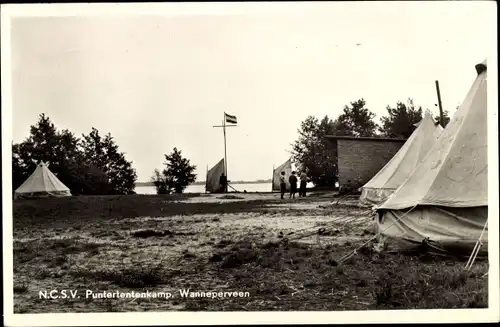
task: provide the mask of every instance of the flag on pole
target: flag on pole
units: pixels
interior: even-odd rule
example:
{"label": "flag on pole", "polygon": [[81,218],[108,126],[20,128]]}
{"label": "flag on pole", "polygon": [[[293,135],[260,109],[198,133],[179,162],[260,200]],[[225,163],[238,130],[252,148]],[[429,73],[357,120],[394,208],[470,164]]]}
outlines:
{"label": "flag on pole", "polygon": [[237,120],[236,116],[227,114],[228,113],[224,113],[225,115],[225,121],[228,123],[237,124]]}

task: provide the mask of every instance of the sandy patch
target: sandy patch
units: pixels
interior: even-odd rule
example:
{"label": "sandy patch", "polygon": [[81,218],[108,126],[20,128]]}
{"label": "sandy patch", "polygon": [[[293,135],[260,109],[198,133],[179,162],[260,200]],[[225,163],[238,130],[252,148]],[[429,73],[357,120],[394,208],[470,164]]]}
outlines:
{"label": "sandy patch", "polygon": [[240,202],[244,201],[267,200],[278,199],[280,194],[276,194],[270,193],[269,194],[263,193],[229,193],[227,194],[205,194],[176,201],[174,202],[187,203],[219,203]]}
{"label": "sandy patch", "polygon": [[[180,203],[219,203],[242,202],[248,201],[269,200],[280,200],[280,193],[239,193],[217,194],[212,194],[209,193],[174,201]],[[326,197],[333,198],[334,192],[330,192]],[[316,193],[310,193],[307,197],[314,197]],[[288,199],[288,193],[285,200],[295,201]],[[298,197],[295,199],[299,199]]]}

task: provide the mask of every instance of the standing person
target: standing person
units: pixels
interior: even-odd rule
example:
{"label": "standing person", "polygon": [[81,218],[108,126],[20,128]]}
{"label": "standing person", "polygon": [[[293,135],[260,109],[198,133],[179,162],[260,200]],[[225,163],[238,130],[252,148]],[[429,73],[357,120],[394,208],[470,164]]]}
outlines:
{"label": "standing person", "polygon": [[306,197],[307,179],[307,175],[305,171],[303,171],[300,176],[300,184],[299,193],[299,197]]}
{"label": "standing person", "polygon": [[297,191],[297,185],[298,179],[296,175],[295,171],[292,171],[292,173],[289,178],[290,188],[290,198],[295,198],[295,194]]}
{"label": "standing person", "polygon": [[227,178],[224,173],[222,173],[219,180],[219,183],[222,188],[222,192],[227,192]]}
{"label": "standing person", "polygon": [[280,181],[281,195],[281,199],[284,199],[284,195],[286,192],[286,184],[285,173],[286,172],[282,171],[280,177]]}

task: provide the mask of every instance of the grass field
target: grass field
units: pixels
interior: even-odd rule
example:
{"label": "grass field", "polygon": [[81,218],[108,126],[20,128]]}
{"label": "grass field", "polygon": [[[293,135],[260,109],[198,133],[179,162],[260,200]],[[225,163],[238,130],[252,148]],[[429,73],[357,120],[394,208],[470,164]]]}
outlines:
{"label": "grass field", "polygon": [[[373,221],[368,210],[356,206],[354,201],[331,205],[333,194],[311,194],[308,198],[282,201],[277,194],[246,194],[228,195],[151,195],[76,197],[56,199],[14,201],[14,313],[181,311],[357,310],[380,309],[487,308],[487,261],[477,261],[470,272],[464,272],[464,261],[434,257],[419,252],[375,254],[367,246],[341,265],[337,264],[338,259],[373,237]],[[173,298],[121,298],[105,299],[85,298],[85,291],[172,292]],[[184,298],[179,296],[179,288],[194,291],[226,291],[249,292],[250,297],[234,298]],[[80,299],[39,299],[39,290],[79,290]],[[303,238],[309,231],[316,234]],[[324,227],[322,236],[316,232]]]}

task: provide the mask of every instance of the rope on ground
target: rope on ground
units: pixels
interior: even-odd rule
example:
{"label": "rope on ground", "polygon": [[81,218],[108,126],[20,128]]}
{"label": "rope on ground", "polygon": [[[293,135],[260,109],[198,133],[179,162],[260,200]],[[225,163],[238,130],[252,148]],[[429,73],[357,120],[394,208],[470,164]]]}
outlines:
{"label": "rope on ground", "polygon": [[237,190],[228,183],[227,186],[228,186],[236,192],[240,192]]}
{"label": "rope on ground", "polygon": [[479,252],[480,248],[483,244],[481,241],[484,233],[485,232],[488,221],[487,219],[479,238],[475,244],[475,245],[470,256],[469,257],[468,261],[465,267],[466,270],[470,270]]}
{"label": "rope on ground", "polygon": [[[328,226],[333,225],[341,221],[344,223],[341,227],[342,228],[349,223],[354,222],[352,221],[359,220],[361,221],[366,220],[371,218],[369,217],[361,217],[363,218],[355,217],[349,218],[345,220],[344,221],[345,217],[341,217],[329,222],[325,225]],[[315,233],[319,235],[319,231],[325,227],[320,227],[319,229],[314,231],[315,232],[311,232],[293,237],[287,239],[287,241],[296,240],[315,235]],[[303,229],[298,231],[299,232],[311,229],[315,229],[319,226],[311,226],[311,227]]]}
{"label": "rope on ground", "polygon": [[405,213],[391,224],[383,230],[377,233],[367,241],[360,246],[355,249],[342,257],[338,260],[335,261],[339,264],[343,262],[351,257],[356,254],[357,254],[358,249],[359,250],[369,243],[374,239],[387,230],[413,210],[416,206],[416,205],[411,208]]}
{"label": "rope on ground", "polygon": [[[297,230],[291,233],[296,234],[297,234],[304,231],[318,228],[321,229],[322,228],[320,224],[320,226],[312,226],[298,230]],[[341,221],[345,219],[345,217],[340,217],[326,223],[325,225],[333,224]],[[312,235],[315,235],[313,234],[309,234],[305,237]],[[350,218],[346,220],[350,220],[352,218]],[[316,233],[317,231],[313,232]],[[355,218],[357,218],[356,216]]]}
{"label": "rope on ground", "polygon": [[315,232],[312,232],[305,234],[297,236],[293,238],[289,238],[288,241],[292,240],[296,240],[311,236],[318,234],[318,231],[313,231]]}
{"label": "rope on ground", "polygon": [[308,230],[315,229],[319,227],[317,226],[310,226],[310,227],[302,229],[289,233],[288,235],[293,234],[291,233],[295,234]]}
{"label": "rope on ground", "polygon": [[[282,241],[286,241],[295,240],[311,236],[317,234],[319,234],[319,232],[322,228],[321,226],[317,231],[316,228],[319,226],[312,226],[306,228],[295,231],[288,234],[288,235],[295,234],[297,236],[290,238],[283,238]],[[328,222],[327,226],[336,224],[337,223],[341,221],[345,222],[344,223],[341,227],[343,227],[349,223],[359,219],[360,220],[370,219],[369,218],[369,216],[373,216],[373,210],[371,209],[367,209],[369,210],[362,211],[361,214],[363,216],[367,215],[368,217],[361,218],[357,217],[355,217],[349,218],[345,220],[344,221],[345,217],[341,217]],[[297,235],[298,232],[299,233],[308,230],[312,230],[310,229],[314,229],[316,230],[314,232],[310,232],[302,235]],[[345,196],[347,196],[351,193],[349,193]]]}
{"label": "rope on ground", "polygon": [[[323,227],[319,226],[311,226],[306,228],[305,228],[292,232],[295,234],[297,234],[304,231],[318,228],[319,227],[320,229]],[[341,221],[345,219],[345,217],[341,217],[339,218],[338,218],[328,222],[328,223],[324,225],[327,225],[334,224]],[[352,218],[348,218],[346,221],[352,220]],[[312,235],[314,234],[308,234],[308,236]],[[317,231],[313,232],[316,233]],[[357,218],[356,216],[355,218]]]}
{"label": "rope on ground", "polygon": [[367,217],[363,217],[361,218],[357,217],[353,217],[348,219],[342,222],[344,222],[344,224],[339,228],[343,228],[348,224],[358,220],[361,221],[363,221],[371,219],[369,216]]}
{"label": "rope on ground", "polygon": [[351,195],[353,195],[353,193],[357,190],[353,190],[345,194],[337,200],[336,206],[337,205],[338,205],[340,201],[347,197]]}

